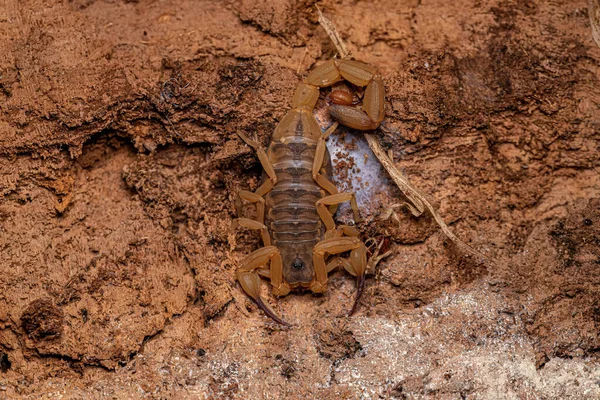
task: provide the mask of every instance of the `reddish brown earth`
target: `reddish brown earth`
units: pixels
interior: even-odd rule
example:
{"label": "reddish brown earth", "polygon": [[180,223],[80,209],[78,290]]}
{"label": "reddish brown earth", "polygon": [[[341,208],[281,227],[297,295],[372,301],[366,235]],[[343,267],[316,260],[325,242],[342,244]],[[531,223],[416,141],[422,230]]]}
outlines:
{"label": "reddish brown earth", "polygon": [[[355,56],[379,68],[387,89],[385,145],[393,149],[399,167],[429,197],[456,234],[489,258],[481,265],[445,239],[430,217],[416,218],[399,209],[400,224],[378,220],[379,209],[364,207],[363,237],[388,236],[393,252],[370,277],[357,314],[346,317],[355,292],[353,278],[342,272],[332,274],[328,292],[321,297],[297,293],[275,301],[264,291],[273,307],[295,327],[285,330],[269,321],[242,293],[233,275],[242,258],[259,245],[256,234],[241,231],[233,242],[226,232],[235,215],[233,200],[237,190],[257,188],[261,172],[257,158],[235,133],[256,134],[264,144],[289,106],[295,86],[310,68],[334,55],[333,47],[316,20],[315,1],[186,1],[6,0],[0,6],[0,398],[387,398],[501,398],[600,399],[600,50],[592,40],[585,0],[325,1],[317,3],[334,22]],[[380,202],[402,201],[398,191],[391,188]]]}

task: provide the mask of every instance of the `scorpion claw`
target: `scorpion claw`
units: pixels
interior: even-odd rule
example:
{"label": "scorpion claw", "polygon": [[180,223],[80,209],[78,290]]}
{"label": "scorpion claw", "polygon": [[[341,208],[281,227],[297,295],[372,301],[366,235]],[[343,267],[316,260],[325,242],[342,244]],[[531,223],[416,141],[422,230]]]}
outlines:
{"label": "scorpion claw", "polygon": [[276,322],[286,327],[291,327],[292,325],[288,323],[276,315],[274,311],[267,305],[266,305],[260,297],[255,297],[257,298],[252,298],[257,305],[265,314]]}

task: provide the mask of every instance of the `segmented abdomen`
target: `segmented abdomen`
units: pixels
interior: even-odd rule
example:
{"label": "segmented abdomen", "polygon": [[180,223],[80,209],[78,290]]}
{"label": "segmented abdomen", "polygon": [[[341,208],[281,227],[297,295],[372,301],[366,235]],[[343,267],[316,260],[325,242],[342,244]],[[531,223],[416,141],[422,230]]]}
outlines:
{"label": "segmented abdomen", "polygon": [[271,233],[273,244],[282,249],[288,246],[297,246],[301,244],[315,244],[322,239],[323,229],[315,203],[326,194],[312,177],[312,168],[317,145],[317,141],[303,136],[293,136],[272,142],[269,148],[270,160],[273,164],[278,181],[274,188],[265,196],[267,212],[266,223]]}

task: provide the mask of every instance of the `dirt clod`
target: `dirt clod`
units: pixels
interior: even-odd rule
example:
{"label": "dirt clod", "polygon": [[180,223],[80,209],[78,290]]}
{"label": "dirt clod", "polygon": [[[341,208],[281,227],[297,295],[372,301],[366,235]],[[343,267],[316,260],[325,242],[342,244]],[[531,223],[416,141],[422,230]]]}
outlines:
{"label": "dirt clod", "polygon": [[54,305],[51,299],[39,299],[32,302],[26,307],[21,316],[21,326],[30,338],[36,341],[55,339],[61,336],[63,330],[64,316],[62,309]]}
{"label": "dirt clod", "polygon": [[344,323],[327,321],[320,324],[318,332],[317,350],[321,356],[330,360],[335,363],[347,358],[353,356],[362,349],[361,345],[356,339],[352,333]]}
{"label": "dirt clod", "polygon": [[5,353],[0,351],[0,371],[2,372],[6,372],[11,368],[12,364],[10,360],[8,355]]}

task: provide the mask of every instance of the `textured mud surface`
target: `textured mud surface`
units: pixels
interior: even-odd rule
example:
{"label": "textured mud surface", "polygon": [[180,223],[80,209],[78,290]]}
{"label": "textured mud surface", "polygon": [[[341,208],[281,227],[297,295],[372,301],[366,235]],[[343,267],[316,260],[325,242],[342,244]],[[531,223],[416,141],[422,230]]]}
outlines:
{"label": "textured mud surface", "polygon": [[[262,172],[255,156],[234,132],[256,135],[264,144],[289,105],[295,86],[306,71],[335,53],[325,33],[317,24],[313,1],[185,1],[7,0],[0,5],[0,385],[0,397],[13,398],[295,398],[600,398],[600,385],[600,50],[592,40],[585,1],[321,1],[318,5],[333,20],[355,56],[379,68],[387,89],[385,145],[393,150],[399,167],[425,192],[457,235],[489,257],[485,265],[465,256],[441,234],[430,217],[416,218],[398,209],[400,223],[378,221],[379,206],[402,200],[392,188],[363,206],[367,221],[359,227],[364,236],[388,236],[393,253],[369,278],[357,315],[346,317],[354,295],[354,282],[348,274],[334,273],[325,296],[296,293],[270,303],[295,327],[286,331],[270,322],[240,291],[233,274],[242,258],[259,245],[257,235],[241,231],[233,243],[226,232],[235,213],[232,200],[239,189],[256,189]],[[343,167],[352,166],[345,154],[337,154],[340,185],[348,184]]]}

